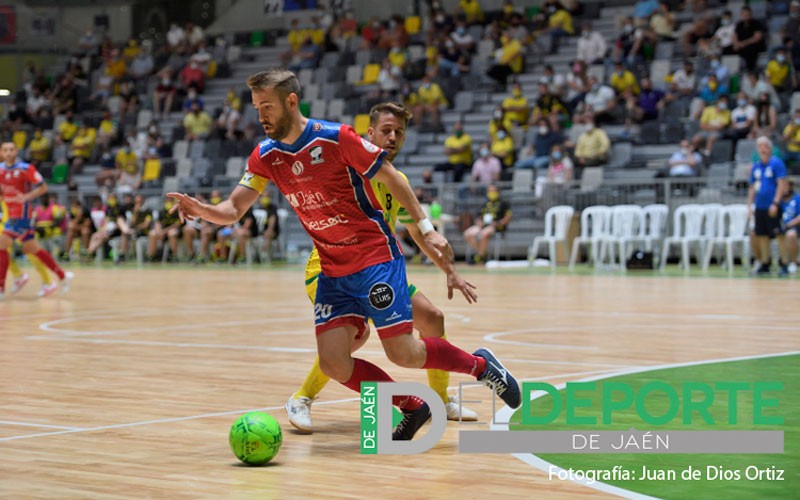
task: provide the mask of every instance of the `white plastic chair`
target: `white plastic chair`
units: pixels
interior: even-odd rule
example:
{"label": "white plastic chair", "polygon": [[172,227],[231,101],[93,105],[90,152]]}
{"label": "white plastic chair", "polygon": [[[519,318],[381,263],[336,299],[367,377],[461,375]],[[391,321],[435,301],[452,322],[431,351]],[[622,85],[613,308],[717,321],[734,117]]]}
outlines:
{"label": "white plastic chair", "polygon": [[616,205],[612,209],[610,229],[605,237],[601,239],[600,260],[603,261],[607,254],[612,265],[616,260],[617,250],[619,250],[619,262],[623,267],[628,254],[628,246],[641,239],[640,229],[642,221],[643,215],[642,207],[638,205]]}
{"label": "white plastic chair", "polygon": [[661,255],[660,270],[665,268],[671,246],[677,244],[681,246],[681,264],[687,272],[689,268],[691,255],[690,251],[693,244],[700,246],[702,251],[704,210],[702,205],[694,204],[686,204],[678,207],[673,214],[673,232],[671,236],[665,238]]}
{"label": "white plastic chair", "polygon": [[528,253],[528,260],[529,266],[532,266],[541,244],[547,244],[549,248],[549,255],[551,267],[555,268],[556,264],[556,245],[560,242],[564,243],[566,251],[570,252],[566,240],[567,233],[574,215],[574,207],[566,205],[550,207],[545,214],[545,231],[543,235],[535,237]]}
{"label": "white plastic chair", "polygon": [[574,269],[577,258],[581,247],[585,245],[590,245],[591,250],[589,254],[589,260],[596,265],[599,261],[601,241],[608,233],[610,223],[612,208],[602,205],[586,207],[581,213],[581,234],[573,240],[569,266],[570,270]]}
{"label": "white plastic chair", "polygon": [[669,211],[668,206],[663,204],[651,204],[643,207],[643,219],[641,228],[642,240],[645,246],[645,251],[652,251],[654,247],[659,248],[661,243],[665,236]]}
{"label": "white plastic chair", "polygon": [[748,219],[749,214],[746,204],[733,204],[722,207],[717,222],[718,229],[715,237],[708,241],[703,261],[703,270],[708,271],[712,255],[718,244],[725,247],[725,257],[724,266],[728,271],[733,272],[734,245],[741,245],[742,262],[746,267],[749,260],[750,250]]}

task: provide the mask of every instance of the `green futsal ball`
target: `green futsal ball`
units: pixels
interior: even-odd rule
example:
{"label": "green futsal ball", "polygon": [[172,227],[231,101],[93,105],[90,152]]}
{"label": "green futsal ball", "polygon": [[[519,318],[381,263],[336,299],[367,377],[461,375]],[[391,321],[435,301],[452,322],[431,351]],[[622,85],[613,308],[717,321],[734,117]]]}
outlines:
{"label": "green futsal ball", "polygon": [[229,433],[229,444],[234,455],[242,462],[249,465],[262,465],[273,459],[278,453],[282,443],[282,432],[279,424],[274,417],[263,412],[253,411],[240,416],[233,424]]}

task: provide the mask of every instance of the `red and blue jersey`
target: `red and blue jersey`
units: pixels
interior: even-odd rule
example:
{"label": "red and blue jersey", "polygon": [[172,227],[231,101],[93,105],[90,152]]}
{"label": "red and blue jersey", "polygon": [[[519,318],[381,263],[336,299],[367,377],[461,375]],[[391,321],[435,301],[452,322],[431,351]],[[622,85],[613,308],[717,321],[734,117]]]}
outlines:
{"label": "red and blue jersey", "polygon": [[30,201],[24,203],[14,202],[12,199],[19,195],[28,193],[43,183],[43,179],[41,175],[31,163],[19,162],[9,166],[4,162],[0,164],[0,190],[8,208],[8,217],[11,219],[30,219],[33,215],[33,205]]}
{"label": "red and blue jersey", "polygon": [[252,151],[241,185],[263,193],[268,180],[274,182],[293,208],[319,251],[323,273],[331,278],[349,275],[373,265],[389,261],[402,255],[401,247],[384,218],[381,207],[368,180],[379,170],[386,154],[382,149],[363,139],[350,126],[317,120],[309,119],[301,136],[291,145],[266,138]]}

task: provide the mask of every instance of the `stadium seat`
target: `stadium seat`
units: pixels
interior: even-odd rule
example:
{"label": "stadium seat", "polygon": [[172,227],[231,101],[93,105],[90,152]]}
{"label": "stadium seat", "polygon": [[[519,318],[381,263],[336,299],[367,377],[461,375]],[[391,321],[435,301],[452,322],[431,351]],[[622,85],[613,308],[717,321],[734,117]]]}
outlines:
{"label": "stadium seat", "polygon": [[680,245],[681,249],[681,264],[685,272],[689,270],[692,246],[695,245],[699,248],[698,256],[702,255],[703,227],[704,210],[702,206],[698,204],[686,204],[677,207],[673,215],[673,231],[671,236],[665,238],[660,258],[660,268],[663,272],[669,255],[669,251],[672,245]]}
{"label": "stadium seat", "polygon": [[599,261],[600,255],[600,249],[602,240],[607,234],[609,229],[611,217],[611,208],[603,205],[596,205],[585,208],[581,213],[580,234],[573,241],[570,257],[569,266],[570,270],[574,269],[580,249],[583,245],[590,245],[591,249],[588,259],[596,265]]}
{"label": "stadium seat", "polygon": [[362,136],[366,135],[370,124],[370,118],[368,114],[357,114],[354,119],[354,128],[357,134]]}
{"label": "stadium seat", "polygon": [[559,242],[565,244],[565,249],[569,254],[569,248],[566,248],[567,242],[566,238],[574,213],[574,207],[567,205],[561,205],[549,208],[545,215],[545,229],[543,235],[535,237],[531,246],[528,252],[528,263],[531,267],[534,261],[537,257],[539,248],[542,244],[548,244],[550,264],[552,268],[555,268],[557,259],[556,250],[556,246]]}
{"label": "stadium seat", "polygon": [[421,18],[418,16],[410,16],[405,18],[404,24],[405,26],[405,30],[408,35],[414,35],[420,32],[421,28]]}
{"label": "stadium seat", "polygon": [[226,162],[225,171],[225,175],[228,177],[237,179],[241,177],[244,169],[245,162],[244,158],[238,157],[231,157]]}
{"label": "stadium seat", "polygon": [[712,255],[719,244],[725,247],[725,268],[729,271],[733,271],[734,245],[741,245],[742,264],[748,266],[750,249],[747,206],[743,204],[732,204],[721,208],[717,222],[716,236],[708,240],[702,266],[704,271],[708,270]]}
{"label": "stadium seat", "polygon": [[366,64],[363,69],[363,76],[361,80],[357,83],[360,85],[371,85],[377,83],[381,67],[379,64]]}
{"label": "stadium seat", "polygon": [[643,213],[642,208],[638,205],[614,205],[611,210],[610,226],[605,235],[601,238],[600,259],[601,263],[608,256],[611,264],[614,264],[618,254],[619,264],[623,269],[628,256],[628,250],[629,246],[640,240],[642,235],[640,231],[643,217]]}

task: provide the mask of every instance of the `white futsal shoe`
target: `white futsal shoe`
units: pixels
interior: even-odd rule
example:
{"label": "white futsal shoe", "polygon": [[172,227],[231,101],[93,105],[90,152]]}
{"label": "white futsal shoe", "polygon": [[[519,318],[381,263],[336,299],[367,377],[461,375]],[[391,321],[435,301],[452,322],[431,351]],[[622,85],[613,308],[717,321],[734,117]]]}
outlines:
{"label": "white futsal shoe", "polygon": [[301,434],[313,434],[313,429],[312,422],[310,413],[310,409],[314,399],[303,397],[296,398],[292,395],[286,403],[285,408],[290,422]]}
{"label": "white futsal shoe", "polygon": [[477,421],[478,417],[476,412],[459,404],[458,398],[450,396],[445,406],[448,420],[459,421]]}

